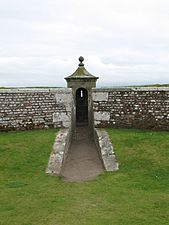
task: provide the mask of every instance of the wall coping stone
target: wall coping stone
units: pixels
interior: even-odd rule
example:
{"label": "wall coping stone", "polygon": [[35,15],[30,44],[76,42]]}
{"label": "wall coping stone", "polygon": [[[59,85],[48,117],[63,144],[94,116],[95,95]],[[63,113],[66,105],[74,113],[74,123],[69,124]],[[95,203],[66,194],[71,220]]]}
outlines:
{"label": "wall coping stone", "polygon": [[[57,92],[64,93],[70,93],[72,90],[72,88],[62,87],[64,88],[14,88],[4,89],[0,89],[0,93],[25,93],[37,92],[35,93],[42,92],[53,93]],[[95,92],[95,91],[99,92],[116,91],[169,91],[169,87],[139,87],[135,88],[125,87],[114,87],[110,88],[92,88],[92,91]]]}
{"label": "wall coping stone", "polygon": [[33,93],[37,92],[36,93],[40,92],[51,93],[68,93],[72,92],[72,89],[70,88],[66,88],[66,87],[64,88],[15,88],[11,89],[13,88],[9,89],[0,89],[0,93]]}
{"label": "wall coping stone", "polygon": [[125,87],[113,87],[111,88],[92,88],[92,91],[95,92],[103,92],[118,91],[169,91],[169,87],[139,87],[135,88]]}

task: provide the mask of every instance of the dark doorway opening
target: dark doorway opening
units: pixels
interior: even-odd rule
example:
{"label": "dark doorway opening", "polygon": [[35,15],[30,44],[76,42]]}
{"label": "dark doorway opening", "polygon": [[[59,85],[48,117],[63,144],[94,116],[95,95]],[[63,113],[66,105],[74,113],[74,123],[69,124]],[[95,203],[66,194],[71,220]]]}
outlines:
{"label": "dark doorway opening", "polygon": [[77,88],[76,95],[76,124],[77,126],[84,125],[84,126],[88,124],[88,93],[86,89],[84,88],[79,88],[78,90]]}

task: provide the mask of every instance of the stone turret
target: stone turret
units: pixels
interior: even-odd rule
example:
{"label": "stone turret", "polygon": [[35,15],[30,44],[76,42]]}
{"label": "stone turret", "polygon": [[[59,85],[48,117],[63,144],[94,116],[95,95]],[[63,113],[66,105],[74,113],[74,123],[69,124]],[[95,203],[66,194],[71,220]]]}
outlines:
{"label": "stone turret", "polygon": [[84,59],[81,55],[79,58],[80,64],[79,62],[79,66],[75,72],[71,75],[65,78],[67,82],[67,87],[69,88],[73,88],[74,91],[77,91],[75,90],[81,87],[84,88],[88,90],[94,87],[96,87],[96,82],[98,78],[88,72],[84,66],[84,62],[83,64]]}
{"label": "stone turret", "polygon": [[86,124],[91,124],[92,120],[91,106],[92,102],[91,97],[91,89],[96,87],[96,82],[98,78],[98,77],[95,76],[88,72],[84,66],[84,62],[83,64],[84,59],[81,55],[79,58],[79,60],[80,62],[78,67],[75,72],[71,75],[65,78],[65,79],[67,82],[67,87],[72,89],[75,102],[76,110],[76,115],[75,117],[76,125],[81,124],[88,125]]}

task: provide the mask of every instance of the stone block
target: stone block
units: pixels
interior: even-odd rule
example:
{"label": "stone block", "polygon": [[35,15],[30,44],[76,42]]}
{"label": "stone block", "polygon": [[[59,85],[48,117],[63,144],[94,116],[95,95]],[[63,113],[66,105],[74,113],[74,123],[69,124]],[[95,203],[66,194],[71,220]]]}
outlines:
{"label": "stone block", "polygon": [[53,114],[53,122],[61,122],[59,121],[66,122],[71,121],[71,113],[69,112],[56,112],[54,113]]}
{"label": "stone block", "polygon": [[94,112],[94,120],[107,121],[111,120],[110,119],[110,112],[100,111],[98,112]]}
{"label": "stone block", "polygon": [[71,127],[71,121],[63,121],[62,123],[62,127],[67,128]]}
{"label": "stone block", "polygon": [[56,95],[55,93],[55,98],[57,103],[68,103],[66,104],[72,103],[73,97],[71,93],[57,93]]}
{"label": "stone block", "polygon": [[101,121],[95,120],[94,121],[94,126],[96,126],[96,127],[101,124]]}
{"label": "stone block", "polygon": [[92,100],[95,101],[107,101],[108,99],[108,92],[93,92],[92,95]]}

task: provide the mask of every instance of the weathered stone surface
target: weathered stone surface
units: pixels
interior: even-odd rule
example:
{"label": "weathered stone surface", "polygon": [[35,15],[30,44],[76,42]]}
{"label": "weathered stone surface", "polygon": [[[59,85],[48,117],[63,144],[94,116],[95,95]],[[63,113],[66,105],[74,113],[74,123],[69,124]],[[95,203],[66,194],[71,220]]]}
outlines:
{"label": "weathered stone surface", "polygon": [[59,93],[55,94],[56,102],[61,103],[71,103],[72,101],[72,95],[70,95],[70,92],[66,92],[68,91],[64,89],[63,93]]}
{"label": "weathered stone surface", "polygon": [[[89,125],[93,123],[90,122],[94,119],[94,127],[115,127],[152,129],[169,130],[169,88],[112,88],[110,89],[92,89],[92,100],[89,101]],[[72,122],[75,124],[75,105],[71,88],[61,88],[41,89],[0,89],[0,131],[36,129],[55,127],[70,127]]]}
{"label": "weathered stone surface", "polygon": [[100,121],[109,121],[110,119],[110,112],[102,111],[97,111],[99,112],[94,112],[94,120],[98,121],[102,120]]}
{"label": "weathered stone surface", "polygon": [[53,114],[53,120],[54,124],[56,122],[62,122],[62,125],[65,127],[70,127],[71,123],[71,112],[57,112]]}
{"label": "weathered stone surface", "polygon": [[71,143],[71,128],[67,129],[66,128],[64,129],[60,129],[56,136],[55,141],[53,145],[53,147],[49,160],[48,165],[46,171],[47,174],[52,174],[59,175],[61,171],[63,164],[68,152],[69,147]]}
{"label": "weathered stone surface", "polygon": [[106,171],[114,171],[118,170],[118,163],[117,163],[113,149],[113,147],[109,139],[107,132],[105,130],[97,128],[95,128],[94,131],[94,135],[95,143],[99,152],[101,160],[102,160],[104,167]]}
{"label": "weathered stone surface", "polygon": [[[93,106],[94,120],[94,127],[112,127],[131,128],[154,129],[165,130],[169,130],[169,88],[150,88],[121,88],[99,89],[92,89]],[[105,96],[108,95],[108,99],[105,101],[104,97],[102,100],[96,96],[105,93]]]}
{"label": "weathered stone surface", "polygon": [[0,131],[20,130],[44,128],[55,127],[71,127],[73,108],[73,101],[72,90],[69,88],[63,88],[41,89],[0,89]]}
{"label": "weathered stone surface", "polygon": [[108,92],[94,92],[92,95],[93,99],[95,99],[95,101],[107,101],[108,99]]}

